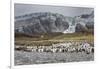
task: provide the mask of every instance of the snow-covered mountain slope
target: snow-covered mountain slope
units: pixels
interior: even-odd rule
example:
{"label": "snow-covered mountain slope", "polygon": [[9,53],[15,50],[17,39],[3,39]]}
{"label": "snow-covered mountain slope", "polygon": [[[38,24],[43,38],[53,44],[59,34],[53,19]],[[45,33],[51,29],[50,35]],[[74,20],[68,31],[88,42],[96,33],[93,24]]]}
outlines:
{"label": "snow-covered mountain slope", "polygon": [[76,27],[75,31],[78,32],[84,31],[88,31],[92,29],[93,32],[94,26],[94,12],[90,13],[92,14],[85,14],[75,17],[75,21]]}
{"label": "snow-covered mountain slope", "polygon": [[25,15],[23,16],[15,17],[15,28],[16,32],[29,33],[29,34],[40,33],[47,33],[58,32],[62,32],[68,28],[69,27],[68,20],[67,22],[66,17],[63,16],[63,15],[55,13],[56,14],[50,13],[46,13],[48,12],[44,13],[34,13],[30,15],[30,14],[26,16]]}
{"label": "snow-covered mountain slope", "polygon": [[53,33],[55,32],[68,33],[80,32],[84,30],[86,31],[87,30],[91,28],[92,30],[94,26],[94,12],[93,12],[90,14],[84,14],[79,16],[73,17],[67,17],[63,15],[56,13],[45,12],[41,12],[39,13],[34,13],[28,14],[21,16],[19,16],[15,17],[15,32],[20,33],[32,34],[36,33],[40,34],[38,33]]}

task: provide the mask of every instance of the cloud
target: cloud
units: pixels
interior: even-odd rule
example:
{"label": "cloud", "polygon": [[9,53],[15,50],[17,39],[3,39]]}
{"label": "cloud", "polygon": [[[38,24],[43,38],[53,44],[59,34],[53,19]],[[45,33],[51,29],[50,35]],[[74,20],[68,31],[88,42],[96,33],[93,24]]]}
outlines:
{"label": "cloud", "polygon": [[14,9],[15,13],[15,17],[16,16],[32,13],[41,12],[49,12],[62,14],[66,16],[72,16],[70,17],[77,16],[83,14],[89,14],[90,13],[95,9],[91,8],[80,7],[76,7],[62,6],[56,6],[42,5],[28,4],[20,4],[16,3]]}

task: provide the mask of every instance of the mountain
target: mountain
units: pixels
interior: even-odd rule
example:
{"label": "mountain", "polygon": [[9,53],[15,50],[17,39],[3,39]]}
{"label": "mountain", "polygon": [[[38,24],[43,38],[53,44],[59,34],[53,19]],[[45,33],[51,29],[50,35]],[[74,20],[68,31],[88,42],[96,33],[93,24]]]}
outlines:
{"label": "mountain", "polygon": [[75,17],[75,21],[76,27],[75,28],[75,32],[93,32],[94,30],[94,12],[90,13],[92,14],[85,14]]}
{"label": "mountain", "polygon": [[27,34],[42,33],[49,33],[58,32],[62,32],[67,29],[68,29],[69,25],[68,21],[67,21],[66,17],[60,14],[54,13],[56,14],[47,12],[45,13],[35,13],[27,15],[15,17],[15,32],[26,33]]}
{"label": "mountain", "polygon": [[15,33],[21,33],[33,35],[34,34],[49,33],[53,33],[57,32],[64,33],[68,33],[81,32],[91,30],[93,31],[94,27],[94,12],[93,12],[90,14],[84,14],[79,16],[73,17],[68,17],[57,13],[43,12],[39,12],[37,13],[33,13],[20,16],[16,16],[15,19]]}

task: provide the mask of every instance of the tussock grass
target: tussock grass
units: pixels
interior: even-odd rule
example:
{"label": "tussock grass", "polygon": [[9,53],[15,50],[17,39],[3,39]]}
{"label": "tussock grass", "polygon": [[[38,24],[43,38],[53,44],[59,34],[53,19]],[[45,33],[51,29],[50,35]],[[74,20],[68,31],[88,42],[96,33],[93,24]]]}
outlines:
{"label": "tussock grass", "polygon": [[33,37],[29,38],[31,37],[15,37],[15,45],[29,46],[49,46],[53,44],[61,43],[69,41],[84,41],[93,42],[94,40],[94,35],[93,34],[89,34],[85,33],[86,34],[79,33],[76,33],[72,34],[64,34],[53,36],[55,35],[51,36],[53,35],[43,35],[43,37],[37,37],[39,38]]}

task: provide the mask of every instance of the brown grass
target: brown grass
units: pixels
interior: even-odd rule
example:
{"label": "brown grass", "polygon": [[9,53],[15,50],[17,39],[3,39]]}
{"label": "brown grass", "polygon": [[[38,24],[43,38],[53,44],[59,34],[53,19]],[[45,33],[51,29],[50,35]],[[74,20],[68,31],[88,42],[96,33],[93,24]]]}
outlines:
{"label": "brown grass", "polygon": [[37,37],[39,38],[35,37],[30,37],[32,38],[28,37],[23,36],[25,37],[15,37],[15,45],[19,45],[30,46],[49,46],[53,44],[65,42],[70,41],[84,41],[84,40],[89,42],[93,42],[94,40],[94,35],[92,34],[85,34],[79,33],[76,33],[72,34],[64,34],[53,36],[55,35],[51,36],[53,35],[43,35],[43,37]]}

